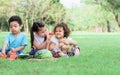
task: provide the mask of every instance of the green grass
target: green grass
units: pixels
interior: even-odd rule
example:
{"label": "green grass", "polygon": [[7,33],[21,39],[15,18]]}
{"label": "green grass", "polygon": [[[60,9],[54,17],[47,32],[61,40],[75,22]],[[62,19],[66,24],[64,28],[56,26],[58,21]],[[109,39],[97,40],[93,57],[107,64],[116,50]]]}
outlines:
{"label": "green grass", "polygon": [[[4,60],[0,59],[0,75],[18,75],[16,74],[23,75],[118,75],[120,74],[119,70],[120,72],[120,34],[118,33],[86,33],[74,32],[76,33],[72,33],[71,37],[76,40],[77,40],[81,49],[81,54],[79,57],[61,58],[53,61],[53,60],[40,61],[36,61],[22,60],[18,59],[14,61],[10,61],[6,59]],[[1,36],[0,37],[0,46],[1,48],[4,40],[4,38],[7,33],[0,32]],[[29,49],[30,51],[30,43],[27,48],[26,46],[26,53]],[[29,39],[28,40],[29,42]]]}

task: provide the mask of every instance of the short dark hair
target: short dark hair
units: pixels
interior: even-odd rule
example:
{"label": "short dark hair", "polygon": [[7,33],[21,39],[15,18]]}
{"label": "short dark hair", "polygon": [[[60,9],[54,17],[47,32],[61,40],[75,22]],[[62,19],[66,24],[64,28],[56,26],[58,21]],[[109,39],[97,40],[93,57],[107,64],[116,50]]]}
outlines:
{"label": "short dark hair", "polygon": [[10,26],[10,23],[14,21],[18,22],[19,25],[22,25],[22,21],[20,17],[15,15],[16,16],[11,16],[8,21],[8,22]]}
{"label": "short dark hair", "polygon": [[53,31],[55,33],[57,27],[62,27],[64,31],[64,37],[66,37],[67,38],[70,34],[70,30],[67,25],[67,23],[66,25],[63,21],[62,23],[58,23],[55,27]]}

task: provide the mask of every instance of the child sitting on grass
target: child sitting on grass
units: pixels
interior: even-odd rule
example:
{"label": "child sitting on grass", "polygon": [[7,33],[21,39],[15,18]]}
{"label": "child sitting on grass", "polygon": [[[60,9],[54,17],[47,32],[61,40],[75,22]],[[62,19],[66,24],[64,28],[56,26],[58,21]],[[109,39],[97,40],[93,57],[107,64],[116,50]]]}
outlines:
{"label": "child sitting on grass", "polygon": [[34,22],[32,27],[31,28],[30,37],[31,35],[31,46],[32,50],[28,53],[31,55],[35,55],[36,52],[43,49],[48,49],[48,46],[50,41],[47,29],[45,25],[42,21],[36,21],[38,22]]}
{"label": "child sitting on grass", "polygon": [[69,55],[71,56],[75,55],[79,55],[80,51],[80,48],[79,50],[77,42],[73,40],[70,38],[69,37],[70,31],[67,25],[68,24],[62,23],[58,24],[57,24],[54,29],[54,31],[55,37],[51,39],[51,42],[49,46],[49,50],[51,50],[51,53],[52,51],[54,57],[64,57],[65,55],[65,57]]}
{"label": "child sitting on grass", "polygon": [[23,52],[26,45],[27,47],[27,39],[25,34],[21,32],[20,31],[22,27],[22,21],[20,17],[18,16],[13,16],[11,17],[10,17],[9,21],[8,21],[11,32],[11,33],[8,34],[6,38],[5,42],[2,48],[1,50],[0,48],[0,55],[2,58],[6,58],[8,55],[9,59],[9,60],[13,60],[19,55],[23,54],[25,52]]}

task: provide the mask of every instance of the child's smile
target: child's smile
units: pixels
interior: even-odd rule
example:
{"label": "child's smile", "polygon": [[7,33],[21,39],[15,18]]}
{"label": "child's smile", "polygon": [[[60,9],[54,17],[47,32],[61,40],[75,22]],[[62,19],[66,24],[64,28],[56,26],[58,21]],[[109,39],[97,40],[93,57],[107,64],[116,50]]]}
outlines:
{"label": "child's smile", "polygon": [[64,31],[62,27],[57,27],[55,32],[56,38],[58,38],[59,39],[64,37]]}

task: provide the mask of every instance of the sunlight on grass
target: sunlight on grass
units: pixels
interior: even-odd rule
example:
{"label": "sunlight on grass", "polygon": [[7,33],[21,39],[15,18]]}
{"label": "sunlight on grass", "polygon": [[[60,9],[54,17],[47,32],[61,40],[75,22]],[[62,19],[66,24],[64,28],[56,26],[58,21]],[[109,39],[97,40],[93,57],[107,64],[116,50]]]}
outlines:
{"label": "sunlight on grass", "polygon": [[[54,60],[38,61],[34,61],[24,60],[18,59],[14,61],[9,61],[6,59],[4,60],[0,59],[0,75],[11,75],[9,74],[16,75],[16,74],[23,75],[59,75],[118,75],[120,74],[119,70],[120,70],[119,64],[120,65],[120,45],[120,34],[118,33],[84,33],[86,34],[78,32],[77,33],[73,32],[76,34],[71,34],[71,36],[75,41],[76,39],[81,49],[81,54],[79,57],[61,58],[58,59],[53,61]],[[7,33],[1,33],[1,41],[3,41],[4,38]],[[30,43],[28,42],[29,44],[27,48],[26,46],[26,51],[29,51],[30,49]],[[3,43],[1,42],[0,44],[0,48],[1,47]]]}

